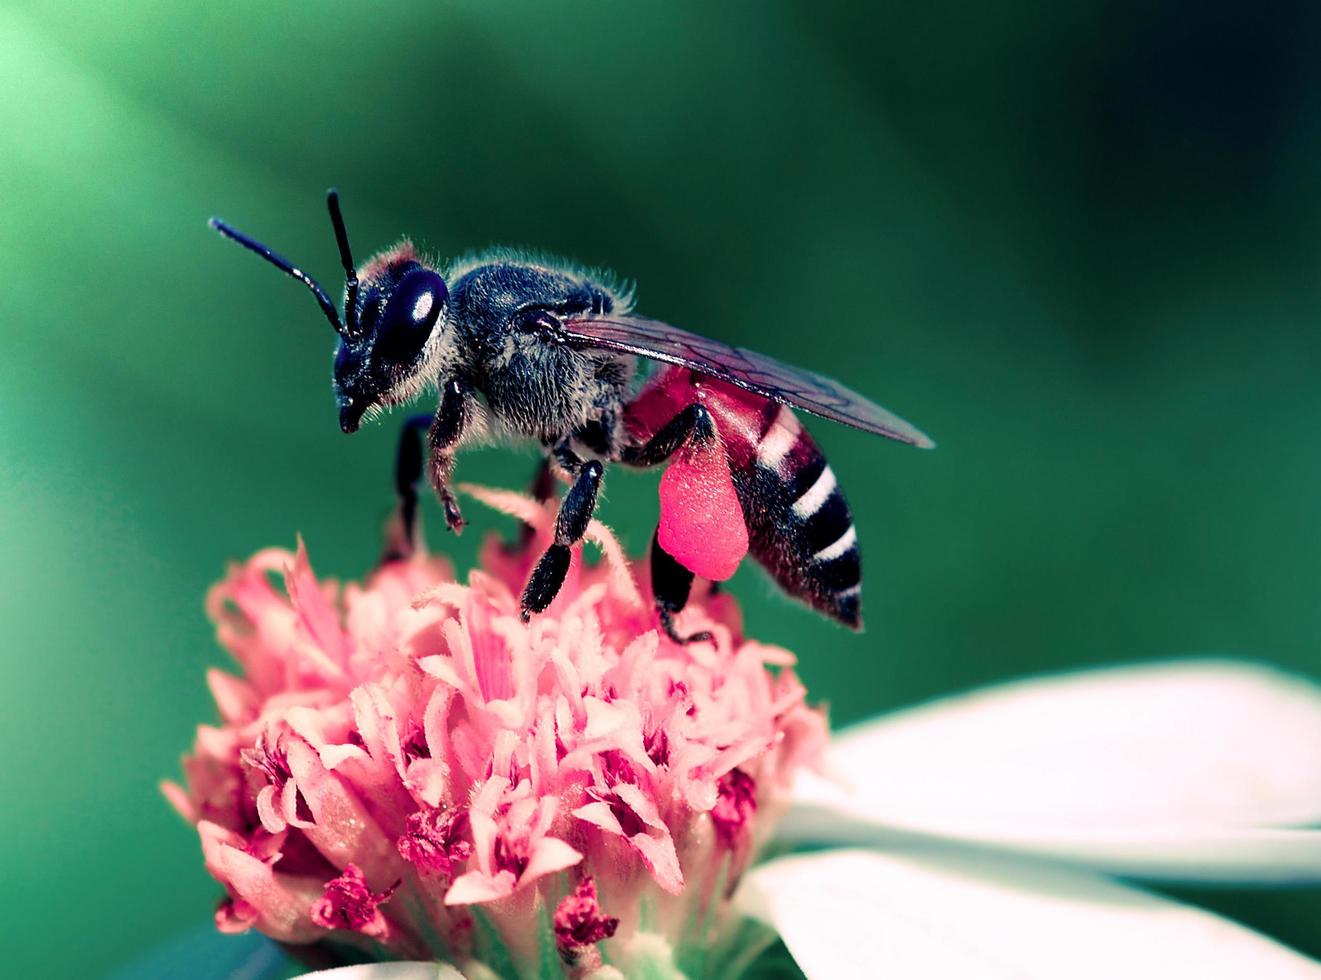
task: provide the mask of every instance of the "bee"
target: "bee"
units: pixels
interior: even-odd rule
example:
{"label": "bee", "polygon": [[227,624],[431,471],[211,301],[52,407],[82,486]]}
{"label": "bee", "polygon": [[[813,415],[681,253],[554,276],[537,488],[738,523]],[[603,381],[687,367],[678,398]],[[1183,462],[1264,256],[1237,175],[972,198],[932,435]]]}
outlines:
{"label": "bee", "polygon": [[[451,487],[456,450],[467,440],[481,435],[535,441],[547,457],[535,485],[540,499],[550,499],[556,475],[570,484],[559,505],[553,540],[532,570],[520,600],[524,620],[546,609],[564,583],[574,546],[588,529],[608,462],[643,468],[672,463],[661,482],[661,517],[651,551],[651,585],[660,626],[677,643],[709,638],[679,635],[675,623],[696,578],[726,578],[749,551],[787,593],[853,630],[861,627],[861,560],[853,518],[833,470],[791,409],[800,410],[914,446],[934,446],[921,431],[837,381],[634,314],[632,296],[607,274],[507,250],[488,251],[443,267],[421,256],[407,238],[356,267],[336,191],[326,198],[345,278],[342,312],[310,274],[216,217],[210,226],[308,287],[338,337],[332,383],[342,431],[353,434],[363,419],[435,389],[437,409],[405,422],[394,476],[405,529],[397,558],[415,544],[416,487],[425,471],[451,530],[460,531],[464,520]],[[649,380],[639,381],[639,358],[664,365]]]}

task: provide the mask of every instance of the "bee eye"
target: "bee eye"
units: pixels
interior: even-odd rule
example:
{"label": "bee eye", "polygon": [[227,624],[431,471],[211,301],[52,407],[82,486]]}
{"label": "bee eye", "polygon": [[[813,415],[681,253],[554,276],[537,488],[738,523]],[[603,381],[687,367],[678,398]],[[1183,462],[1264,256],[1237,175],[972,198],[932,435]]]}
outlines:
{"label": "bee eye", "polygon": [[412,359],[421,351],[437,320],[442,306],[447,297],[447,287],[439,275],[429,270],[419,268],[407,273],[393,291],[377,326],[374,350],[392,361],[403,361]]}

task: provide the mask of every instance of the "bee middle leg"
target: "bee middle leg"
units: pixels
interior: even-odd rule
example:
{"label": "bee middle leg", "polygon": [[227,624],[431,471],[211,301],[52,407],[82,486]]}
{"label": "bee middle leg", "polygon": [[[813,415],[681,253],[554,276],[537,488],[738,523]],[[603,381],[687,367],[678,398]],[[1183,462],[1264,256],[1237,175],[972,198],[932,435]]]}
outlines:
{"label": "bee middle leg", "polygon": [[[557,481],[552,468],[550,458],[546,456],[539,465],[528,492],[539,503],[546,504],[554,495]],[[504,543],[504,550],[509,554],[519,554],[525,551],[536,537],[536,529],[532,525],[522,524],[516,540]]]}
{"label": "bee middle leg", "polygon": [[558,593],[564,582],[571,560],[571,547],[583,537],[593,514],[604,468],[601,462],[594,460],[583,463],[565,450],[555,453],[568,472],[576,472],[573,484],[562,499],[556,520],[554,541],[537,563],[521,596],[521,614],[526,623],[533,614],[544,611]]}
{"label": "bee middle leg", "polygon": [[554,496],[557,481],[549,457],[544,457],[537,470],[529,489],[530,495],[540,503],[546,503]]}

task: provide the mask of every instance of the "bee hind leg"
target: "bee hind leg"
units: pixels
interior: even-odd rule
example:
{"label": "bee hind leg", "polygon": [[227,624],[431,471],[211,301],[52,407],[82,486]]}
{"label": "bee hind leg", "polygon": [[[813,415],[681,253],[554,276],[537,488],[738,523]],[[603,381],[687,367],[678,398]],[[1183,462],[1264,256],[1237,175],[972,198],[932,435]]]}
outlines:
{"label": "bee hind leg", "polygon": [[558,593],[564,582],[571,560],[571,547],[581,540],[592,517],[604,468],[601,462],[593,460],[585,463],[577,463],[574,482],[562,500],[555,524],[555,539],[536,565],[521,597],[522,620],[527,623],[532,614],[544,611]]}
{"label": "bee hind leg", "polygon": [[667,460],[689,441],[708,442],[715,438],[716,428],[714,420],[705,406],[696,402],[689,405],[658,430],[644,445],[627,447],[621,453],[621,461],[628,465],[643,467],[655,466]]}
{"label": "bee hind leg", "polygon": [[681,564],[659,545],[659,527],[653,536],[650,562],[652,591],[661,627],[669,638],[679,644],[712,641],[712,634],[708,631],[701,631],[684,637],[679,634],[674,623],[674,616],[686,606],[695,574]]}
{"label": "bee hind leg", "polygon": [[[621,455],[621,461],[629,465],[644,467],[656,466],[668,460],[687,444],[700,445],[709,443],[716,438],[716,424],[707,408],[695,401],[682,410],[663,426],[643,445],[626,448]],[[659,546],[659,526],[653,537],[651,553],[651,575],[653,596],[661,628],[670,639],[677,643],[709,642],[713,639],[710,631],[701,631],[685,637],[679,634],[673,618],[686,606],[695,574]]]}

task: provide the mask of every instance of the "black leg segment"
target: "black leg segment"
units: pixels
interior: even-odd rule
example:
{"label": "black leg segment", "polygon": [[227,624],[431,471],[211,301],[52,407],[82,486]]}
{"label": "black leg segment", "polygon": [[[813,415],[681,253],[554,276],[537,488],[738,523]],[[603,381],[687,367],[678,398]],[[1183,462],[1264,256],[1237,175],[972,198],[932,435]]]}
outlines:
{"label": "black leg segment", "polygon": [[[539,503],[545,504],[555,495],[556,479],[548,456],[540,463],[529,489],[529,494]],[[517,540],[504,544],[505,551],[510,554],[521,553],[527,549],[535,537],[535,530],[532,525],[524,524],[520,528]]]}
{"label": "black leg segment", "polygon": [[410,417],[402,427],[396,455],[394,481],[397,498],[396,516],[387,529],[386,542],[381,559],[382,563],[407,558],[417,550],[418,540],[417,510],[418,502],[417,485],[421,480],[424,456],[422,433],[433,424],[433,416],[424,414]]}
{"label": "black leg segment", "polygon": [[650,563],[653,596],[662,628],[673,641],[682,644],[710,641],[713,636],[706,630],[684,637],[678,634],[672,618],[686,606],[695,576],[692,572],[663,550],[659,543],[658,530],[653,536]]}
{"label": "black leg segment", "polygon": [[525,622],[535,613],[543,611],[560,591],[569,567],[571,546],[581,540],[592,517],[603,473],[602,463],[593,460],[579,465],[576,479],[561,503],[555,526],[555,540],[537,564],[522,595],[522,615]]}
{"label": "black leg segment", "polygon": [[527,622],[532,614],[541,612],[551,603],[563,584],[570,564],[571,552],[569,545],[554,543],[548,548],[534,569],[521,597],[522,619]]}
{"label": "black leg segment", "polygon": [[620,459],[628,465],[647,467],[658,465],[668,459],[681,447],[690,440],[699,443],[714,439],[716,432],[714,419],[704,405],[694,402],[663,426],[644,446],[625,448]]}
{"label": "black leg segment", "polygon": [[592,517],[603,472],[603,465],[598,461],[592,461],[582,465],[575,481],[563,499],[557,517],[555,533],[556,543],[573,544],[582,538]]}
{"label": "black leg segment", "polygon": [[555,476],[552,470],[549,458],[544,458],[540,464],[535,475],[530,488],[530,494],[540,503],[545,503],[551,499],[555,492],[556,482]]}
{"label": "black leg segment", "polygon": [[469,398],[470,387],[460,380],[451,380],[442,385],[440,405],[428,435],[430,481],[444,509],[447,525],[455,533],[461,532],[464,521],[456,499],[449,486],[454,466],[454,449],[461,439],[470,414]]}

